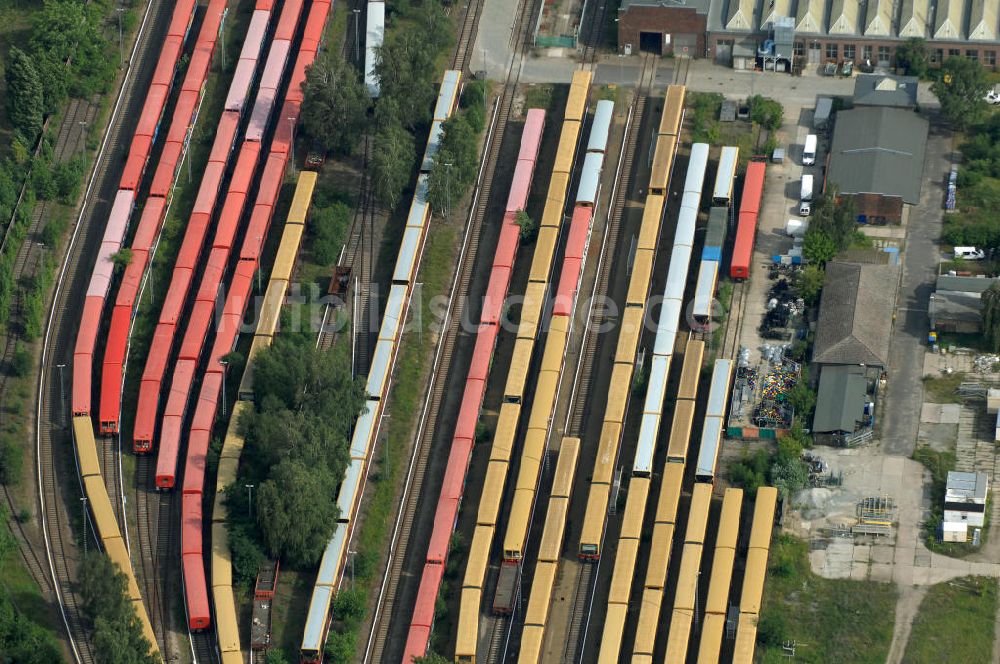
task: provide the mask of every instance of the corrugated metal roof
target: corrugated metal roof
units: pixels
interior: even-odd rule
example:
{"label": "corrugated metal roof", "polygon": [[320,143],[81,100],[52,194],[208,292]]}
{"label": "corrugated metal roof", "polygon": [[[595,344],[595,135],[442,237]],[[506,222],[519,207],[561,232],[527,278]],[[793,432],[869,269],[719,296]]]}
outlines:
{"label": "corrugated metal roof", "polygon": [[898,271],[898,267],[891,265],[863,265],[834,261],[827,264],[825,283],[822,293],[813,360],[816,364],[831,364],[887,366]]}
{"label": "corrugated metal roof", "polygon": [[872,193],[902,197],[907,204],[919,203],[928,125],[927,120],[914,113],[900,109],[883,107],[864,107],[838,113],[831,151],[831,161],[827,179],[838,186],[840,192],[845,194]]}
{"label": "corrugated metal roof", "polygon": [[938,0],[936,8],[933,39],[960,39],[962,35],[962,23],[965,0]]}
{"label": "corrugated metal roof", "polygon": [[980,323],[982,319],[981,308],[981,299],[978,294],[966,292],[946,291],[939,291],[930,295],[928,306],[928,314],[932,327],[937,328],[945,321],[954,322]]}
{"label": "corrugated metal roof", "polygon": [[946,489],[946,499],[963,499],[969,501],[978,501],[985,502],[987,495],[989,481],[986,473],[976,472],[949,471],[947,476]]}
{"label": "corrugated metal roof", "polygon": [[825,433],[844,432],[853,433],[863,417],[866,398],[866,382],[863,367],[851,366],[827,366],[822,369],[817,397],[813,426],[814,432]]}
{"label": "corrugated metal roof", "polygon": [[[858,33],[858,25],[859,5],[857,0],[833,0],[831,11],[829,34],[837,34],[852,35]],[[876,0],[869,0],[870,5]]]}
{"label": "corrugated metal roof", "polygon": [[972,0],[970,11],[968,40],[988,40],[993,41],[997,39],[998,4],[1000,0]]}
{"label": "corrugated metal roof", "polygon": [[865,36],[888,36],[891,34],[892,22],[893,0],[869,0],[865,19],[865,23],[863,32]]}
{"label": "corrugated metal roof", "polygon": [[911,38],[915,37],[924,38],[927,36],[927,26],[928,8],[929,0],[903,0],[898,30],[900,38]]}

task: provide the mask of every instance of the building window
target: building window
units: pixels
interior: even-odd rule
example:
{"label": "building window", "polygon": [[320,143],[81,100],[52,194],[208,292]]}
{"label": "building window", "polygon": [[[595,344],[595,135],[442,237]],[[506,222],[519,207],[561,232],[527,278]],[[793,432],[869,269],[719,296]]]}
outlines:
{"label": "building window", "polygon": [[793,46],[793,52],[795,56],[799,57],[804,56],[805,47],[804,42],[795,42]]}
{"label": "building window", "polygon": [[852,62],[855,58],[855,54],[856,47],[852,44],[845,44],[844,47],[844,59]]}
{"label": "building window", "polygon": [[988,66],[996,66],[996,51],[987,50],[983,52],[984,65]]}
{"label": "building window", "polygon": [[965,54],[967,59],[974,61],[978,61],[978,51],[973,49],[967,49]]}
{"label": "building window", "polygon": [[873,52],[871,45],[863,45],[863,58],[866,60],[871,60]]}
{"label": "building window", "polygon": [[888,62],[890,57],[890,50],[888,46],[878,46],[878,62]]}
{"label": "building window", "polygon": [[829,59],[836,60],[838,56],[838,45],[835,43],[826,43],[826,57]]}
{"label": "building window", "polygon": [[931,63],[940,63],[943,59],[943,49],[935,49],[931,51],[930,59]]}
{"label": "building window", "polygon": [[948,52],[949,57],[959,57],[960,55],[960,49],[954,48],[950,48]]}

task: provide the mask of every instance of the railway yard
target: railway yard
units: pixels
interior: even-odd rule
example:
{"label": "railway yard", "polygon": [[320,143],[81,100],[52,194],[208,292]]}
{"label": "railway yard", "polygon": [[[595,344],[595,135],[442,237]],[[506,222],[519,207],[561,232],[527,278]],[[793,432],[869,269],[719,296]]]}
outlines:
{"label": "railway yard", "polygon": [[[105,662],[79,579],[86,557],[99,549],[119,568],[151,661],[180,662],[432,662],[740,662],[795,658],[796,640],[757,632],[767,610],[790,600],[767,594],[794,536],[814,544],[805,566],[826,579],[863,579],[902,587],[890,661],[903,661],[914,593],[904,588],[970,574],[1000,576],[995,561],[923,562],[920,515],[929,505],[923,467],[881,448],[884,388],[866,433],[845,450],[797,448],[794,461],[817,471],[791,495],[767,468],[748,481],[754,459],[771,459],[812,426],[788,404],[809,382],[808,355],[819,305],[800,298],[799,245],[782,231],[797,187],[818,77],[799,77],[785,100],[781,84],[757,83],[785,114],[769,131],[743,118],[717,130],[722,99],[744,99],[743,81],[704,61],[644,52],[617,58],[607,36],[616,6],[582,2],[575,50],[534,46],[541,1],[446,3],[447,28],[426,110],[385,97],[386,47],[427,16],[380,0],[150,0],[141,3],[133,50],[127,54],[58,270],[38,354],[28,494],[5,490],[10,512],[37,513],[37,524],[11,519],[23,564],[56,616],[68,662]],[[321,540],[308,564],[279,559],[257,523],[282,516],[261,506],[261,438],[282,436],[258,423],[275,412],[306,420],[254,382],[276,374],[272,354],[297,344],[323,368],[345,368],[338,421],[294,439],[268,462],[336,447],[334,480],[292,496],[293,510],[324,500],[336,515],[302,536]],[[317,119],[307,72],[336,60],[357,80],[366,105],[351,150],[328,152],[306,126]],[[905,514],[868,540],[823,539],[857,503],[893,490]],[[318,264],[317,209],[347,208],[337,260]],[[386,155],[409,163],[393,205],[384,204]],[[477,162],[463,165],[450,133],[474,124]],[[412,134],[412,148],[386,152],[386,116]],[[909,229],[875,236],[898,259]],[[317,379],[286,389],[304,395],[333,388]],[[991,452],[981,445],[960,468],[977,469]],[[783,163],[771,156],[781,145],[790,150]],[[890,378],[890,405],[902,388]]]}

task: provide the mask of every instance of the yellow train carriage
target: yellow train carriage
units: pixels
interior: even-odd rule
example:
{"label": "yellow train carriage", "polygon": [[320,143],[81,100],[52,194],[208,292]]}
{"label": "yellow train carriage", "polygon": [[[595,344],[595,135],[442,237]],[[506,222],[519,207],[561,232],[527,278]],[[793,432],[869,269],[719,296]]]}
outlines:
{"label": "yellow train carriage", "polygon": [[496,428],[490,450],[490,461],[501,461],[507,464],[510,460],[517,430],[521,406],[516,403],[505,403],[501,406]]}
{"label": "yellow train carriage", "polygon": [[294,225],[287,225],[283,231],[270,276],[272,280],[290,281],[303,234],[304,226]]}
{"label": "yellow train carriage", "polygon": [[696,399],[700,379],[705,347],[704,342],[696,339],[692,339],[687,342],[678,393],[677,399]]}
{"label": "yellow train carriage", "polygon": [[504,560],[522,560],[527,533],[530,526],[530,517],[534,496],[534,490],[528,489],[520,489],[515,491],[508,518],[503,544]]}
{"label": "yellow train carriage", "polygon": [[764,549],[749,549],[747,556],[740,602],[740,613],[748,613],[759,614],[761,605],[763,589],[767,566],[768,551]]}
{"label": "yellow train carriage", "polygon": [[664,664],[685,664],[693,619],[692,611],[684,609],[676,609],[672,611]]}
{"label": "yellow train carriage", "polygon": [[624,362],[616,362],[613,368],[607,398],[607,402],[604,419],[605,422],[616,422],[620,424],[624,421],[629,394],[631,392],[633,367],[632,360],[628,360]]}
{"label": "yellow train carriage", "polygon": [[531,338],[520,338],[516,340],[504,389],[504,400],[507,402],[520,403],[523,396],[528,378],[535,338]]}
{"label": "yellow train carriage", "polygon": [[665,196],[667,193],[667,189],[673,165],[674,156],[677,143],[677,137],[673,135],[662,135],[657,138],[655,145],[654,158],[651,171],[649,187],[650,194]]}
{"label": "yellow train carriage", "polygon": [[99,536],[102,540],[121,537],[119,526],[102,477],[98,475],[84,478],[85,489],[94,525]]}
{"label": "yellow train carriage", "polygon": [[693,487],[687,526],[685,533],[685,543],[704,543],[707,526],[712,490],[712,486],[704,483],[698,483]]}
{"label": "yellow train carriage", "polygon": [[675,525],[666,523],[655,523],[653,529],[646,577],[644,583],[645,588],[663,590],[665,583],[672,553],[672,541],[675,530]]}
{"label": "yellow train carriage", "polygon": [[649,491],[650,481],[649,477],[633,477],[630,482],[620,535],[620,539],[640,539],[644,515]]}
{"label": "yellow train carriage", "polygon": [[[620,644],[624,634],[628,608],[626,604],[608,604],[601,642],[616,643]],[[617,664],[618,660],[619,649],[601,647],[597,660],[599,664]]]}
{"label": "yellow train carriage", "polygon": [[518,660],[519,664],[536,664],[541,661],[541,653],[543,645],[544,635],[544,627],[539,625],[530,625],[526,624],[523,629],[521,639],[519,656]]}
{"label": "yellow train carriage", "polygon": [[706,614],[704,618],[698,652],[697,664],[717,664],[720,660],[721,647],[726,619],[724,614]]}
{"label": "yellow train carriage", "polygon": [[678,135],[683,117],[685,96],[686,90],[684,86],[674,85],[670,85],[667,90],[662,114],[658,132],[659,135]]}
{"label": "yellow train carriage", "polygon": [[499,514],[499,510],[502,503],[503,490],[508,470],[508,465],[506,461],[490,461],[484,481],[482,494],[477,515],[477,525],[483,525],[496,526]]}
{"label": "yellow train carriage", "polygon": [[571,495],[573,482],[575,475],[580,446],[580,439],[575,437],[564,437],[562,441],[555,473],[553,478],[551,496],[569,498]]}
{"label": "yellow train carriage", "polygon": [[287,218],[289,224],[293,224],[304,225],[317,180],[317,173],[312,171],[302,171],[299,175],[296,186],[296,188]]}
{"label": "yellow train carriage", "polygon": [[743,496],[742,488],[726,488],[719,523],[718,536],[715,549],[724,548],[735,549],[738,537]]}
{"label": "yellow train carriage", "polygon": [[653,268],[654,252],[650,250],[636,250],[625,305],[627,307],[642,307],[645,303]]}
{"label": "yellow train carriage", "polygon": [[664,468],[659,497],[657,503],[655,523],[676,524],[676,518],[682,487],[684,469],[682,464],[673,464],[667,463]]}
{"label": "yellow train carriage", "polygon": [[577,148],[581,122],[578,120],[572,120],[568,119],[564,121],[557,150],[555,161],[553,167],[553,182],[555,179],[555,175],[560,174],[569,175],[572,170],[575,155]]}
{"label": "yellow train carriage", "polygon": [[567,119],[582,120],[586,110],[589,91],[592,82],[593,74],[591,71],[576,70],[573,76],[568,99],[566,105],[564,116]]}
{"label": "yellow train carriage", "polygon": [[226,587],[217,587],[213,589],[213,596],[217,615],[216,626],[220,651],[227,652],[239,651],[240,641],[236,617],[235,601],[232,586]]}
{"label": "yellow train carriage", "polygon": [[758,616],[754,614],[743,614],[741,613],[739,617],[734,647],[733,664],[753,664],[758,620]]}
{"label": "yellow train carriage", "polygon": [[639,540],[635,539],[619,539],[608,599],[609,604],[620,604],[627,605],[629,601],[632,577],[638,555]]}
{"label": "yellow train carriage", "polygon": [[665,198],[663,194],[651,194],[646,197],[637,243],[637,249],[645,249],[655,251],[657,247],[660,228],[664,208]]}
{"label": "yellow train carriage", "polygon": [[656,636],[659,631],[659,617],[663,596],[662,590],[646,588],[643,592],[640,607],[640,611],[633,646],[633,663],[636,656],[647,656],[652,657],[654,651]]}
{"label": "yellow train carriage", "polygon": [[462,588],[482,588],[489,565],[490,549],[494,532],[494,527],[487,525],[478,525],[475,530],[468,553],[468,560]]}
{"label": "yellow train carriage", "polygon": [[527,284],[521,308],[517,334],[517,339],[529,339],[533,340],[536,338],[548,287],[547,283],[533,283]]}
{"label": "yellow train carriage", "polygon": [[581,535],[579,550],[579,557],[585,560],[596,560],[600,558],[602,541],[610,491],[610,486],[606,484],[591,484]]}
{"label": "yellow train carriage", "polygon": [[668,446],[667,458],[669,463],[684,464],[689,447],[695,411],[695,402],[691,400],[680,400],[675,402],[674,412]]}
{"label": "yellow train carriage", "polygon": [[554,587],[557,570],[557,562],[541,561],[535,567],[525,619],[525,625],[533,625],[544,626],[547,621],[551,600],[552,591]]}
{"label": "yellow train carriage", "polygon": [[550,227],[543,227],[539,229],[529,275],[529,283],[547,283],[551,269],[552,260],[555,253],[558,240],[558,229]]}
{"label": "yellow train carriage", "polygon": [[455,653],[455,661],[463,663],[474,663],[476,659],[476,653],[478,642],[478,627],[481,598],[481,590],[474,588],[463,588],[461,596],[460,608]]}
{"label": "yellow train carriage", "polygon": [[[542,219],[539,224],[539,228],[549,228],[560,229],[563,224],[566,196],[569,187],[570,179],[569,172],[557,172],[552,174],[549,188],[543,209]],[[569,158],[572,159],[572,153]]]}
{"label": "yellow train carriage", "polygon": [[212,535],[211,587],[219,586],[232,587],[232,572],[231,551],[228,544],[228,528],[225,522],[214,522],[211,529]]}
{"label": "yellow train carriage", "polygon": [[643,331],[644,307],[627,307],[621,316],[619,333],[615,353],[615,361],[620,362],[634,361]]}
{"label": "yellow train carriage", "polygon": [[757,492],[749,548],[756,548],[769,549],[777,500],[777,490],[773,487],[760,487]]}
{"label": "yellow train carriage", "polygon": [[592,484],[610,484],[612,480],[617,451],[621,434],[621,423],[605,421],[603,425],[593,472],[591,480]]}
{"label": "yellow train carriage", "polygon": [[112,562],[116,564],[127,579],[127,593],[130,600],[138,601],[141,600],[141,595],[132,570],[130,557],[125,545],[121,537],[111,537],[103,540],[103,544],[105,552]]}
{"label": "yellow train carriage", "polygon": [[87,416],[78,416],[73,418],[74,435],[81,479],[93,476],[99,476],[101,472],[100,462],[97,452],[96,442],[91,421]]}

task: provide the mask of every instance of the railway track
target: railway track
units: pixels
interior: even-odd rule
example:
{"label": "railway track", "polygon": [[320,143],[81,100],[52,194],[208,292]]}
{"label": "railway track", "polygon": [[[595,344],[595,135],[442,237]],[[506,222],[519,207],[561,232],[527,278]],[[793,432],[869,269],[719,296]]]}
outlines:
{"label": "railway track", "polygon": [[[426,425],[437,422],[443,400],[455,345],[461,330],[454,322],[463,320],[481,235],[506,126],[511,114],[524,59],[523,49],[530,32],[530,18],[538,0],[521,0],[515,20],[516,43],[507,70],[507,78],[494,106],[459,264],[452,283],[448,309],[435,357],[430,388],[426,395],[400,510],[398,514],[390,547],[389,567],[384,577],[372,630],[364,661],[382,661],[391,628],[397,588],[403,573],[410,536],[436,427]],[[459,42],[452,62],[454,68],[466,68],[482,0],[471,0],[466,10]]]}
{"label": "railway track", "polygon": [[168,662],[172,660],[172,641],[168,638],[169,612],[166,588],[177,587],[175,568],[168,561],[178,560],[176,531],[170,526],[178,520],[174,495],[155,491],[155,456],[148,454],[137,456],[135,478],[137,489],[135,494],[137,543],[140,549],[138,573],[146,603],[163,658]]}
{"label": "railway track", "polygon": [[[25,237],[16,255],[12,275],[15,283],[27,286],[26,282],[35,275],[42,255],[51,249],[40,243],[41,233],[53,205],[46,200],[35,204]],[[18,540],[21,557],[32,578],[44,594],[50,594],[52,590],[51,580],[39,551],[31,542],[19,516],[21,509],[6,484],[0,484],[6,505],[12,517],[9,522],[14,536]],[[65,163],[71,160],[80,145],[84,131],[79,122],[92,123],[96,115],[96,109],[89,103],[79,99],[72,99],[69,104],[53,148],[53,159],[55,163]],[[2,365],[5,369],[0,375],[0,395],[7,401],[12,366],[18,345],[24,333],[23,305],[24,291],[20,288],[16,288],[2,339],[3,346]],[[60,425],[65,429],[68,425],[67,406],[60,407]],[[61,381],[61,398],[65,396],[66,385]]]}
{"label": "railway track", "polygon": [[742,330],[744,322],[747,299],[746,294],[746,282],[734,282],[723,344],[719,357],[733,359],[738,359]]}
{"label": "railway track", "polygon": [[[75,661],[85,664],[95,661],[92,646],[80,612],[80,601],[75,584],[80,552],[73,526],[84,507],[76,501],[80,494],[78,482],[66,482],[67,477],[78,476],[72,461],[74,452],[64,410],[65,390],[60,383],[60,365],[68,366],[72,356],[78,306],[89,276],[88,261],[103,233],[103,221],[117,185],[117,164],[130,137],[131,120],[138,116],[145,94],[145,82],[152,75],[159,47],[158,35],[165,29],[172,11],[172,3],[161,0],[151,0],[142,19],[127,71],[84,195],[84,202],[72,234],[53,297],[43,344],[41,373],[39,378],[36,432],[37,476],[41,517],[49,569]],[[85,537],[84,548],[90,546]]]}

